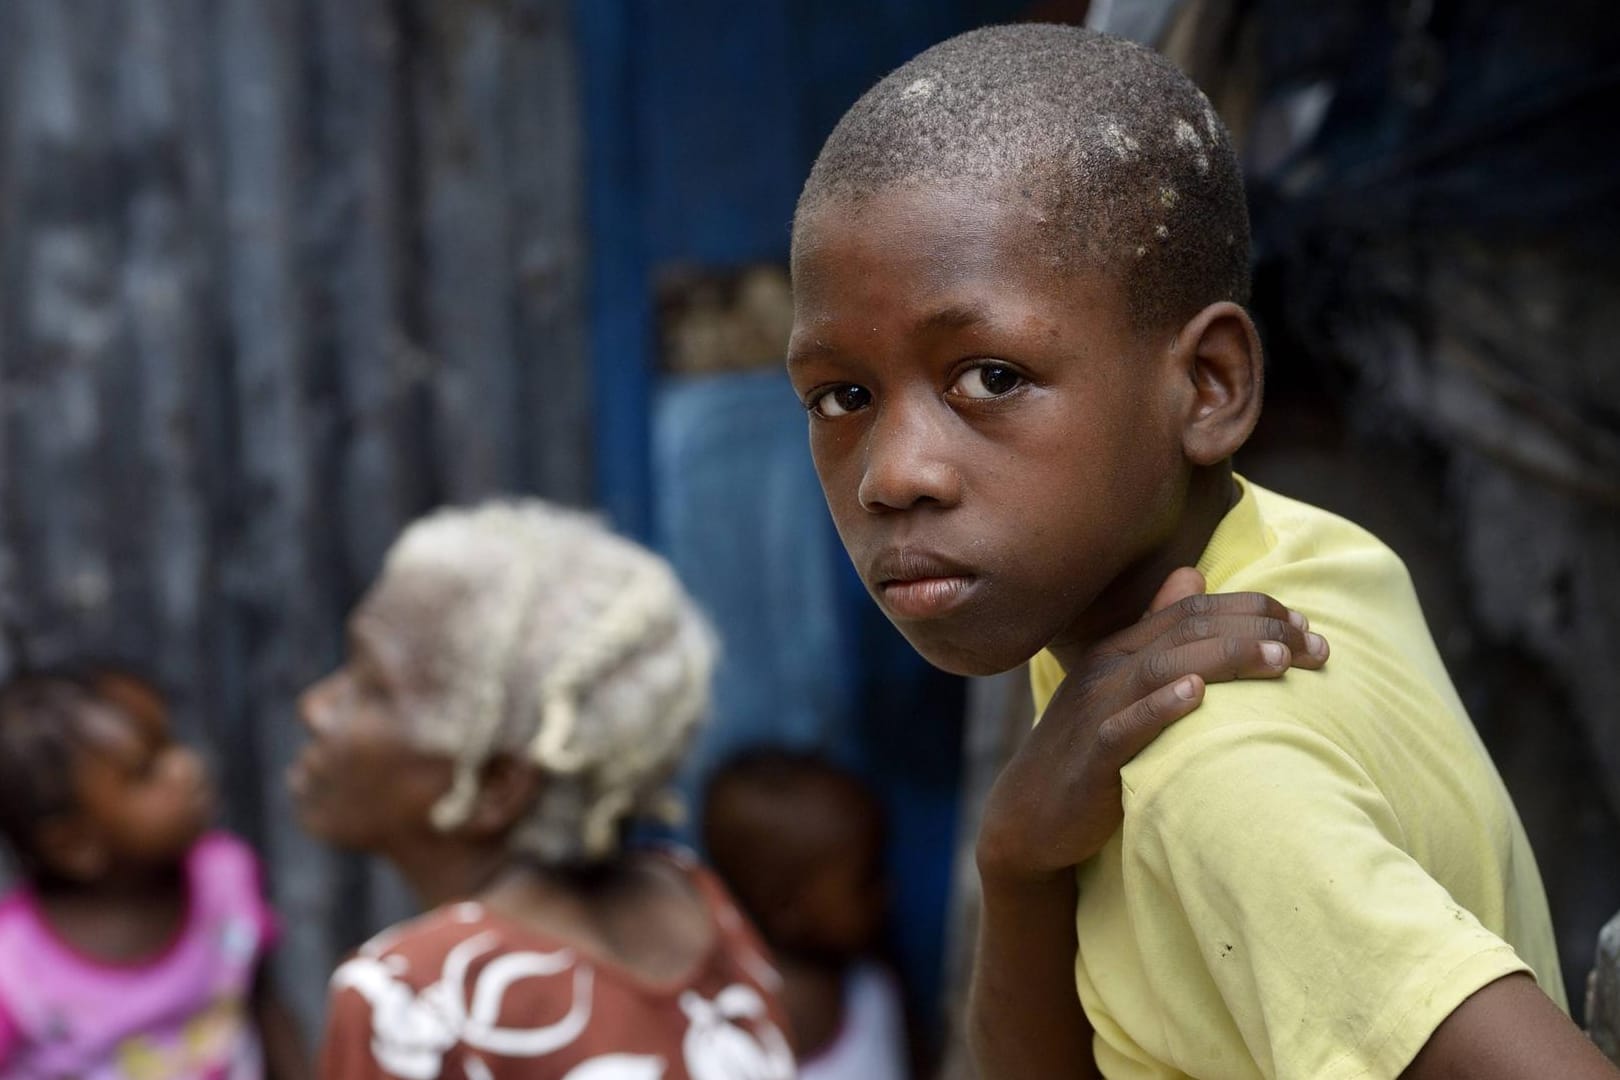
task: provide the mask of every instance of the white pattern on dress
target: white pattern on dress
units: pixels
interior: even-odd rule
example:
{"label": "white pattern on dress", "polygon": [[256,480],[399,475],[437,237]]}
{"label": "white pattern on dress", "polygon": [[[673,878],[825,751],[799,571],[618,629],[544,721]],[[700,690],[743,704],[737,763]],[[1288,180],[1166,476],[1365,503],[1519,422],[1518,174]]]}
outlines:
{"label": "white pattern on dress", "polygon": [[567,1073],[563,1080],[662,1080],[665,1074],[665,1064],[662,1058],[655,1056],[613,1053],[596,1057],[581,1063]]}
{"label": "white pattern on dress", "polygon": [[[691,990],[681,995],[680,1004],[690,1023],[683,1042],[683,1054],[691,1080],[792,1080],[796,1074],[793,1055],[780,1031],[768,1018],[764,1001],[754,989],[744,984],[732,984],[710,1001]],[[736,1020],[754,1020],[758,1038],[737,1024]]]}
{"label": "white pattern on dress", "polygon": [[[340,966],[331,978],[334,991],[353,989],[368,1002],[371,1012],[371,1052],[378,1065],[401,1080],[435,1080],[442,1075],[445,1056],[458,1044],[469,1050],[507,1057],[541,1058],[578,1040],[590,1021],[595,971],[568,948],[552,952],[515,951],[495,956],[468,986],[468,974],[474,961],[499,946],[499,935],[486,930],[458,943],[446,955],[440,977],[418,993],[403,979],[389,956],[359,955]],[[677,1000],[689,1023],[681,1044],[690,1080],[794,1080],[794,1058],[783,1035],[770,1018],[763,997],[750,985],[734,982],[711,1000],[694,991],[683,992]],[[504,999],[511,987],[524,979],[562,975],[573,968],[573,1001],[561,1020],[529,1029],[498,1026]],[[666,1060],[654,1055],[610,1053],[581,1062],[564,1080],[662,1080],[666,1073]],[[492,1077],[488,1064],[471,1054],[464,1063],[469,1080]]]}
{"label": "white pattern on dress", "polygon": [[[455,945],[446,957],[440,978],[417,994],[408,983],[399,980],[389,966],[373,957],[359,955],[340,966],[331,978],[334,991],[352,987],[371,1007],[373,1057],[385,1070],[405,1080],[435,1080],[442,1072],[444,1055],[459,1042],[472,1049],[510,1056],[541,1056],[574,1042],[589,1023],[594,970],[585,964],[575,965],[575,954],[566,948],[553,953],[515,952],[500,955],[481,972],[468,995],[467,974],[472,962],[498,945],[498,935],[487,930]],[[504,994],[522,978],[559,974],[574,966],[573,1001],[567,1014],[559,1021],[530,1029],[502,1028],[497,1023]]]}

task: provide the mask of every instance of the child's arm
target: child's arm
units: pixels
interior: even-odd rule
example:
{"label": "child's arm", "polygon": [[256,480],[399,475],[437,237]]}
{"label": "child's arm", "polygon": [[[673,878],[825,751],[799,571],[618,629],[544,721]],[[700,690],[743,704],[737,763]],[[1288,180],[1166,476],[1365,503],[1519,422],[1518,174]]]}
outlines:
{"label": "child's arm", "polygon": [[1100,850],[1122,821],[1119,770],[1168,725],[1198,707],[1206,680],[1280,676],[1291,661],[1269,662],[1260,649],[1266,641],[1281,641],[1299,666],[1321,667],[1326,653],[1310,654],[1304,632],[1278,602],[1255,594],[1201,596],[1202,578],[1193,571],[1176,571],[1155,598],[1150,617],[1097,645],[1084,667],[1070,672],[1037,726],[999,776],[988,798],[977,849],[984,898],[969,1007],[969,1042],[984,1074],[993,1077],[1098,1076],[1091,1048],[1092,1032],[1078,1000],[1074,980],[1076,886],[1073,868]]}
{"label": "child's arm", "polygon": [[309,1080],[312,1072],[302,1037],[295,1019],[276,993],[267,964],[261,964],[254,984],[252,1005],[265,1059],[266,1080]]}
{"label": "child's arm", "polygon": [[1041,881],[1001,878],[981,863],[982,901],[968,1012],[968,1042],[982,1075],[989,1077],[1072,1077],[1078,1080],[1100,1077],[1092,1052],[1092,1029],[1078,999],[1074,979],[1076,886],[1073,872],[1062,873]]}
{"label": "child's arm", "polygon": [[1620,1073],[1526,974],[1515,974],[1496,980],[1469,997],[1439,1026],[1403,1074],[1407,1080],[1514,1080],[1531,1077],[1558,1077],[1564,1080],[1613,1080]]}

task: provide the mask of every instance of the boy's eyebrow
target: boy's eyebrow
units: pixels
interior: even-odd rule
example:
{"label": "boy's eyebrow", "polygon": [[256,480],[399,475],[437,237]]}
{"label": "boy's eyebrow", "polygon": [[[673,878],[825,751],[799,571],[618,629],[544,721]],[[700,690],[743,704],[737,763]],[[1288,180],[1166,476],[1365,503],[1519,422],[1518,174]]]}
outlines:
{"label": "boy's eyebrow", "polygon": [[962,329],[988,320],[989,313],[985,307],[979,304],[968,302],[947,304],[920,319],[914,324],[913,332],[917,333],[945,329]]}
{"label": "boy's eyebrow", "polygon": [[[910,334],[917,335],[941,330],[962,329],[989,321],[989,310],[983,305],[970,302],[954,302],[945,305],[921,317],[914,322]],[[815,338],[799,347],[788,351],[786,357],[786,366],[790,368],[807,361],[813,356],[837,351],[834,346],[819,338]]]}

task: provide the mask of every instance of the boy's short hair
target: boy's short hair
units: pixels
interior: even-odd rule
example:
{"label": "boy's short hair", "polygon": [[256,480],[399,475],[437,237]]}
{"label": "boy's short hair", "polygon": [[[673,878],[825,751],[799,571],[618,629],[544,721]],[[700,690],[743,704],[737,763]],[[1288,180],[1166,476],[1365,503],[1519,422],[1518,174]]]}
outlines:
{"label": "boy's short hair", "polygon": [[1247,303],[1249,283],[1249,227],[1241,174],[1228,133],[1201,91],[1166,58],[1135,43],[1069,25],[1019,24],[978,29],[933,46],[883,79],[851,107],[825,142],[799,200],[794,231],[819,205],[860,198],[907,183],[944,186],[1006,184],[1037,204],[1055,240],[1047,255],[1056,269],[1101,270],[1124,282],[1132,319],[1139,327],[1178,323],[1215,300]]}

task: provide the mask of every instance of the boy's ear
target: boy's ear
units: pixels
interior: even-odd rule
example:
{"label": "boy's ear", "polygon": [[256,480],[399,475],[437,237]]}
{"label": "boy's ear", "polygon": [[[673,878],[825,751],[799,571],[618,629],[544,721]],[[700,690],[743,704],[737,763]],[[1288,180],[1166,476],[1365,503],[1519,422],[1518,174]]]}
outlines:
{"label": "boy's ear", "polygon": [[462,829],[475,835],[494,836],[508,831],[528,812],[539,792],[542,780],[541,770],[534,764],[508,754],[498,754],[484,764],[478,797]]}
{"label": "boy's ear", "polygon": [[35,837],[35,853],[42,864],[52,872],[77,882],[91,882],[102,876],[108,869],[110,858],[107,848],[90,824],[76,815],[59,815],[45,818],[37,827]]}
{"label": "boy's ear", "polygon": [[1182,430],[1183,453],[1196,466],[1210,466],[1231,457],[1250,436],[1259,417],[1263,386],[1263,353],[1253,322],[1242,307],[1227,300],[1206,306],[1184,326],[1173,344],[1177,369],[1185,379],[1186,394]]}

